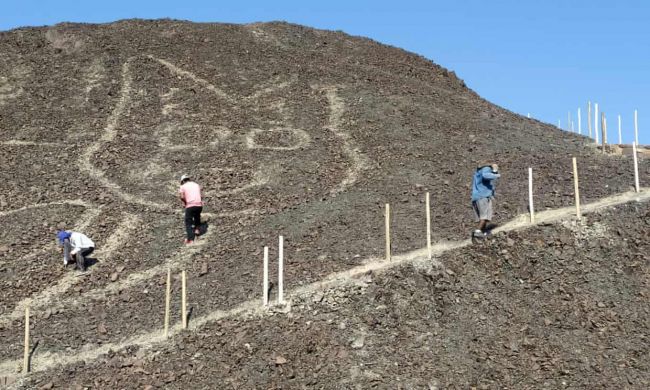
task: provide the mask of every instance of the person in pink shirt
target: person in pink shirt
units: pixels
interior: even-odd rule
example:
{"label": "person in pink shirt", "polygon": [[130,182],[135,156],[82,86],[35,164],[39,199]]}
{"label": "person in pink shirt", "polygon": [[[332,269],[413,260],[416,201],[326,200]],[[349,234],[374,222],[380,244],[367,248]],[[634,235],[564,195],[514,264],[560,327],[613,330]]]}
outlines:
{"label": "person in pink shirt", "polygon": [[181,184],[179,191],[179,197],[185,209],[185,224],[187,237],[184,242],[187,244],[192,244],[196,235],[198,235],[201,222],[202,202],[200,186],[187,175],[183,175],[180,180]]}

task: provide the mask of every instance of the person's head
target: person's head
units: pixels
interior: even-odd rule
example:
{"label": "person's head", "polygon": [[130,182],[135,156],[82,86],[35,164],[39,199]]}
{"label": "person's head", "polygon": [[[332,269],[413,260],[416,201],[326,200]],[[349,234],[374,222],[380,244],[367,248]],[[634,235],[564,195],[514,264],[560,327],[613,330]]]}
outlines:
{"label": "person's head", "polygon": [[180,180],[180,184],[182,185],[187,182],[190,181],[191,181],[191,177],[188,175],[185,174],[181,176]]}
{"label": "person's head", "polygon": [[70,231],[62,230],[61,230],[57,232],[57,239],[60,245],[64,244],[64,243],[66,239],[70,239],[71,233]]}
{"label": "person's head", "polygon": [[478,171],[486,167],[489,167],[494,173],[498,172],[498,165],[495,163],[490,162],[486,161],[482,161],[477,163],[477,171]]}

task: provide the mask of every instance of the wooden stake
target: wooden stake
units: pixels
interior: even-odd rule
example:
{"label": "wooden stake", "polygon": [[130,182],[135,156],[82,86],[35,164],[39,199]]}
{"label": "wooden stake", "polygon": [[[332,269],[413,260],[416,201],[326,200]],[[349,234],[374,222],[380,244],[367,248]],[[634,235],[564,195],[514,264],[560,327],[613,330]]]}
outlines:
{"label": "wooden stake", "polygon": [[167,338],[168,334],[170,314],[171,287],[171,269],[168,269],[166,284],[166,292],[165,307],[164,330],[164,337]]}
{"label": "wooden stake", "polygon": [[426,209],[426,216],[427,240],[427,244],[428,258],[432,260],[431,238],[431,226],[430,203],[430,193],[428,192],[427,191],[425,199]]}
{"label": "wooden stake", "polygon": [[187,311],[186,278],[186,272],[184,269],[181,274],[182,284],[182,327],[183,329],[187,329]]}
{"label": "wooden stake", "polygon": [[602,135],[602,139],[603,153],[605,153],[605,146],[607,143],[607,126],[606,117],[604,112],[602,112],[601,115]]}
{"label": "wooden stake", "polygon": [[25,325],[24,348],[24,354],[23,371],[24,375],[30,371],[29,363],[30,341],[30,329],[29,331],[30,325],[29,318],[30,316],[29,311],[29,307],[25,307]]}
{"label": "wooden stake", "polygon": [[390,242],[391,244],[390,235],[390,208],[389,204],[385,204],[385,253],[386,262],[391,260],[391,247]]}
{"label": "wooden stake", "polygon": [[587,123],[589,127],[589,138],[591,138],[591,103],[590,101],[588,106],[587,104]]}
{"label": "wooden stake", "polygon": [[638,146],[638,114],[636,109],[634,112],[634,137],[635,137],[634,141]]}
{"label": "wooden stake", "polygon": [[269,295],[268,297],[269,285],[268,275],[269,273],[269,251],[267,246],[264,247],[263,268],[263,305],[268,307]]}
{"label": "wooden stake", "polygon": [[595,137],[595,141],[597,145],[599,143],[598,126],[598,105],[596,102],[594,105],[594,121],[595,131],[594,130]]}
{"label": "wooden stake", "polygon": [[580,203],[579,188],[579,183],[577,165],[577,161],[575,157],[572,158],[573,165],[574,187],[575,197],[576,211],[576,215],[577,219],[581,219]]}
{"label": "wooden stake", "polygon": [[529,178],[529,200],[530,220],[531,224],[535,223],[534,207],[533,200],[533,175],[532,168],[528,168]]}
{"label": "wooden stake", "polygon": [[633,152],[634,170],[635,190],[638,193],[640,190],[639,179],[638,168],[637,151],[636,142],[633,142]]}
{"label": "wooden stake", "polygon": [[618,118],[618,144],[621,145],[622,143],[622,138],[621,121],[621,116],[619,113]]}
{"label": "wooden stake", "polygon": [[558,119],[558,126],[557,124],[558,129],[561,129],[561,121],[562,120]]}
{"label": "wooden stake", "polygon": [[278,304],[282,304],[284,302],[283,293],[283,242],[284,244],[283,236],[279,236],[279,253],[278,276]]}
{"label": "wooden stake", "polygon": [[578,134],[581,135],[581,108],[578,108],[578,114],[577,112],[578,118]]}

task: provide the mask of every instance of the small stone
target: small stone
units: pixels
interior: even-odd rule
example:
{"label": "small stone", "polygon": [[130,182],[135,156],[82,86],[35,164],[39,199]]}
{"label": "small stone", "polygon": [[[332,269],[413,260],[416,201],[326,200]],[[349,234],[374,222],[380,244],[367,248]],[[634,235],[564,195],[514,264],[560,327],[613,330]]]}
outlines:
{"label": "small stone", "polygon": [[287,363],[287,359],[282,356],[277,356],[275,359],[275,364],[278,365],[282,365]]}
{"label": "small stone", "polygon": [[208,273],[208,264],[206,263],[202,263],[201,268],[199,272],[199,276],[202,276]]}
{"label": "small stone", "polygon": [[117,272],[115,272],[111,274],[110,278],[111,282],[115,282],[118,278],[118,276],[119,276]]}
{"label": "small stone", "polygon": [[365,342],[365,340],[364,336],[359,336],[352,342],[351,347],[354,349],[359,349],[363,347]]}
{"label": "small stone", "polygon": [[317,303],[322,301],[324,297],[324,294],[320,292],[316,293],[312,298],[313,302]]}
{"label": "small stone", "polygon": [[100,323],[97,328],[97,331],[101,334],[106,334],[107,332],[107,330],[104,324],[102,323]]}
{"label": "small stone", "polygon": [[39,388],[41,390],[48,390],[53,388],[53,382],[50,382],[44,385]]}
{"label": "small stone", "polygon": [[125,266],[119,266],[118,268],[117,266],[116,272],[119,273],[123,272],[125,270]]}

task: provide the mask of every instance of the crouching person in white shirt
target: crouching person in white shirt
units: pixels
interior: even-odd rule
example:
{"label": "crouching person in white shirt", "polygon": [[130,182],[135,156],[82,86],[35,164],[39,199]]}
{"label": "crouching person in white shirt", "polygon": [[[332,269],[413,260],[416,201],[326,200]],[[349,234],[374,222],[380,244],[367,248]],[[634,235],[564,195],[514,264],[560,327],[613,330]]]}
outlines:
{"label": "crouching person in white shirt", "polygon": [[94,251],[95,244],[92,240],[82,233],[62,230],[57,233],[58,242],[63,246],[63,258],[64,266],[67,266],[70,261],[74,260],[78,270],[82,271],[86,271],[86,257]]}

